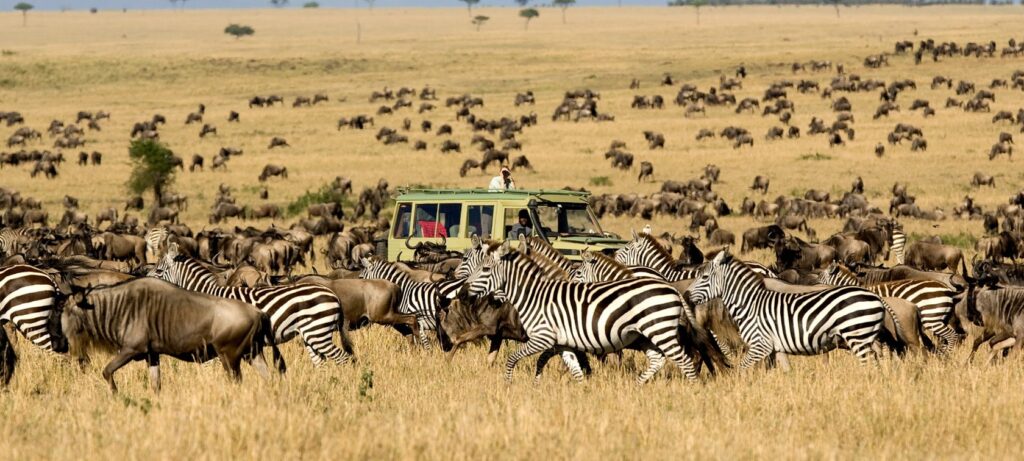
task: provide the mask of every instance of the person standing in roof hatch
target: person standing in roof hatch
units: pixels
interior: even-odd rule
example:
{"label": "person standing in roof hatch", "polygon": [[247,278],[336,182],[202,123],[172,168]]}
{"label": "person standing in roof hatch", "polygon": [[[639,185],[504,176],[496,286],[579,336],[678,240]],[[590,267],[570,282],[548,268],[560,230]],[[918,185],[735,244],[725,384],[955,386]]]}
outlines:
{"label": "person standing in roof hatch", "polygon": [[507,167],[503,167],[499,175],[492,178],[488,188],[489,191],[513,190],[517,189],[511,175],[511,171]]}

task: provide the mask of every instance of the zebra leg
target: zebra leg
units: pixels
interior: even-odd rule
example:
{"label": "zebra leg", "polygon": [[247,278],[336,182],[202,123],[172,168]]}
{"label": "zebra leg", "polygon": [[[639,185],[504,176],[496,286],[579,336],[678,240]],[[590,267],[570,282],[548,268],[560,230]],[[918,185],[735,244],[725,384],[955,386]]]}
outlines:
{"label": "zebra leg", "polygon": [[[684,351],[679,341],[679,337],[674,334],[657,336],[651,330],[644,335],[653,342],[659,353],[673,362],[688,379],[696,380],[698,375],[694,364],[689,356]],[[652,376],[657,369],[652,371],[649,367],[648,370],[637,379],[640,384],[647,381],[651,376],[643,377],[649,370]],[[655,342],[653,338],[658,338],[658,342]],[[658,325],[655,323],[652,327],[652,329]],[[650,365],[654,365],[653,358]],[[658,364],[658,369],[662,366]]]}
{"label": "zebra leg", "polygon": [[788,360],[788,356],[785,353],[777,351],[774,355],[777,362],[783,372],[788,373],[791,371],[790,364]]}
{"label": "zebra leg", "polygon": [[[665,364],[665,355],[655,348],[651,347],[643,351],[648,358],[648,367],[637,377],[637,384],[642,385],[649,381]],[[690,358],[684,354],[681,354],[686,360]],[[689,364],[692,370],[692,363]]]}
{"label": "zebra leg", "polygon": [[420,342],[422,347],[426,350],[430,350],[431,348],[427,332],[432,329],[429,324],[427,320],[422,318],[417,320],[418,326],[418,330]]}
{"label": "zebra leg", "polygon": [[324,358],[333,360],[337,364],[342,364],[347,363],[350,359],[349,355],[337,347],[333,342],[333,329],[325,329],[327,330],[316,331],[302,330],[300,333],[315,366],[321,366]]}
{"label": "zebra leg", "polygon": [[518,349],[510,354],[506,362],[505,379],[507,383],[511,383],[512,379],[513,371],[517,363],[523,358],[552,348],[555,344],[554,333],[549,330],[542,330],[535,333],[531,332],[529,340]]}
{"label": "zebra leg", "polygon": [[867,363],[874,358],[874,362],[877,364],[878,357],[872,347],[875,341],[869,341],[861,339],[850,338],[846,340],[851,350],[858,359],[862,365]]}
{"label": "zebra leg", "polygon": [[[576,351],[562,351],[561,357],[574,381],[578,382],[582,382],[585,374],[582,366]],[[586,360],[585,355],[582,359]]]}
{"label": "zebra leg", "polygon": [[939,324],[930,326],[932,333],[943,341],[940,351],[941,354],[948,355],[959,341],[959,337],[953,329],[947,325],[940,322]]}
{"label": "zebra leg", "polygon": [[537,361],[534,382],[535,385],[540,383],[541,375],[543,370],[547,364],[550,359],[556,355],[556,352],[552,349],[548,349],[540,353]]}
{"label": "zebra leg", "polygon": [[751,367],[763,360],[766,357],[773,352],[773,348],[771,344],[761,340],[760,342],[752,343],[740,364],[740,369],[746,369]]}

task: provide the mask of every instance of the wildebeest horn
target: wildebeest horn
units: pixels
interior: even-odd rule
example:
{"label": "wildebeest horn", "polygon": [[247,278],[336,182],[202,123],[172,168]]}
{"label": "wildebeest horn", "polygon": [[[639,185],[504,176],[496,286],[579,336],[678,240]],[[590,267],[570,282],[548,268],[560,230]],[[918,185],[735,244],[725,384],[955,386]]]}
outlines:
{"label": "wildebeest horn", "polygon": [[405,241],[405,246],[409,249],[413,250],[417,250],[421,247],[422,243],[418,243],[416,247],[410,246],[410,241],[412,237],[412,234],[410,234]]}
{"label": "wildebeest horn", "polygon": [[442,240],[441,245],[446,248],[446,237],[445,233],[443,233],[441,234]]}

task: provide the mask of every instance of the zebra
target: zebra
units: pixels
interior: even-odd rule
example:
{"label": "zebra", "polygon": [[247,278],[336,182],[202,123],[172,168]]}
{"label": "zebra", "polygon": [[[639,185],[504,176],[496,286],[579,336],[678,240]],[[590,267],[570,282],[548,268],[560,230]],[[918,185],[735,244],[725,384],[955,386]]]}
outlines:
{"label": "zebra", "polygon": [[[436,284],[428,282],[416,282],[406,273],[394,264],[377,258],[362,258],[360,261],[363,268],[360,273],[360,279],[377,279],[386,280],[398,285],[402,293],[402,297],[399,307],[399,311],[404,314],[412,314],[416,316],[419,327],[421,344],[426,349],[431,348],[426,331],[437,329],[437,318],[441,297],[441,291]],[[450,289],[453,284],[445,284],[446,293],[450,293]],[[461,286],[453,291],[457,292]]]}
{"label": "zebra", "polygon": [[941,353],[950,353],[955,344],[959,343],[961,336],[947,324],[954,312],[955,306],[953,299],[954,293],[946,284],[932,280],[902,280],[864,285],[846,268],[833,262],[819,276],[819,283],[841,286],[862,286],[881,297],[892,297],[904,299],[914,304],[918,309],[921,326],[930,331],[944,342]]}
{"label": "zebra", "polygon": [[882,327],[883,313],[890,308],[878,295],[859,287],[838,287],[807,293],[783,293],[767,289],[762,278],[740,261],[734,259],[727,251],[723,251],[701,269],[699,277],[686,291],[686,295],[694,303],[704,303],[715,298],[721,298],[749,348],[740,364],[740,368],[749,368],[774,353],[784,371],[790,368],[785,354],[812,355],[826,352],[839,346],[840,340],[846,343],[862,364],[877,358],[873,347]]}
{"label": "zebra", "polygon": [[668,284],[655,280],[638,278],[600,283],[585,284],[545,279],[541,268],[527,255],[512,250],[506,240],[468,281],[470,294],[500,293],[515,309],[529,337],[528,341],[508,357],[505,369],[505,380],[510,383],[515,366],[522,358],[539,353],[538,376],[546,362],[559,351],[579,350],[597,354],[620,351],[626,348],[636,348],[644,351],[649,360],[648,366],[637,378],[639,385],[646,382],[664,366],[666,357],[678,366],[687,378],[696,380],[697,374],[691,359],[683,353],[679,335],[679,318],[683,309],[683,302],[678,292]]}
{"label": "zebra", "polygon": [[[45,351],[57,353],[67,352],[68,345],[61,331],[60,316],[62,297],[56,285],[46,272],[28,265],[14,265],[0,268],[0,333],[4,324],[11,323],[18,332],[34,344]],[[13,375],[16,358],[4,331],[0,344],[0,355],[6,355],[0,368],[0,384],[6,384]]]}
{"label": "zebra", "polygon": [[[652,269],[641,266],[626,266],[603,254],[584,251],[581,255],[582,262],[571,275],[571,280],[578,283],[591,283],[635,278],[639,277],[654,278],[660,278],[659,274]],[[722,355],[731,355],[731,349],[725,343],[719,339],[713,330],[707,329]],[[687,320],[695,324],[699,323],[698,318],[691,305],[687,305],[684,312],[687,316]]]}
{"label": "zebra", "polygon": [[[162,257],[150,275],[189,290],[226,298],[241,300],[252,305],[269,315],[277,344],[286,342],[299,335],[314,365],[321,366],[326,358],[340,364],[348,362],[353,353],[340,301],[330,289],[314,284],[297,284],[254,288],[221,286],[216,275],[196,260],[179,254],[177,243],[170,243],[167,247]],[[336,347],[331,338],[336,329],[340,334],[342,349]]]}
{"label": "zebra", "polygon": [[904,264],[906,241],[906,236],[901,226],[897,224],[893,226],[890,238],[891,239],[890,246],[890,250],[894,255],[895,261],[898,266]]}
{"label": "zebra", "polygon": [[23,245],[28,241],[30,237],[28,228],[5,228],[0,230],[0,256],[8,257],[22,252]]}
{"label": "zebra", "polygon": [[[632,240],[615,252],[615,260],[629,266],[635,266],[646,267],[654,270],[658,277],[670,282],[695,279],[699,272],[699,268],[678,268],[673,257],[650,232],[648,225],[640,235],[633,230]],[[741,261],[757,273],[768,278],[777,278],[777,274],[769,268],[759,263],[748,261]],[[636,271],[637,276],[646,277],[654,276],[650,271]]]}
{"label": "zebra", "polygon": [[146,232],[145,237],[147,254],[151,255],[155,260],[159,260],[168,243],[169,233],[167,229],[163,227],[153,227]]}

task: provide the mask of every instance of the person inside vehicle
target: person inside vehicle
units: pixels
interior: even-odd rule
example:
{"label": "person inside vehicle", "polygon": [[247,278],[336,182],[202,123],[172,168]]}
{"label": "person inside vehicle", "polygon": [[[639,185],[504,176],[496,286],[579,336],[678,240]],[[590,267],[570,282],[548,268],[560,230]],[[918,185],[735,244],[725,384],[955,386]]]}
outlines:
{"label": "person inside vehicle", "polygon": [[488,188],[491,191],[511,190],[515,190],[516,188],[514,181],[511,176],[511,172],[507,167],[503,167],[499,176],[495,176],[491,181]]}
{"label": "person inside vehicle", "polygon": [[529,212],[525,209],[521,209],[518,214],[518,220],[512,227],[508,237],[510,239],[518,239],[520,235],[527,237],[532,236],[532,229],[530,226],[530,221]]}

